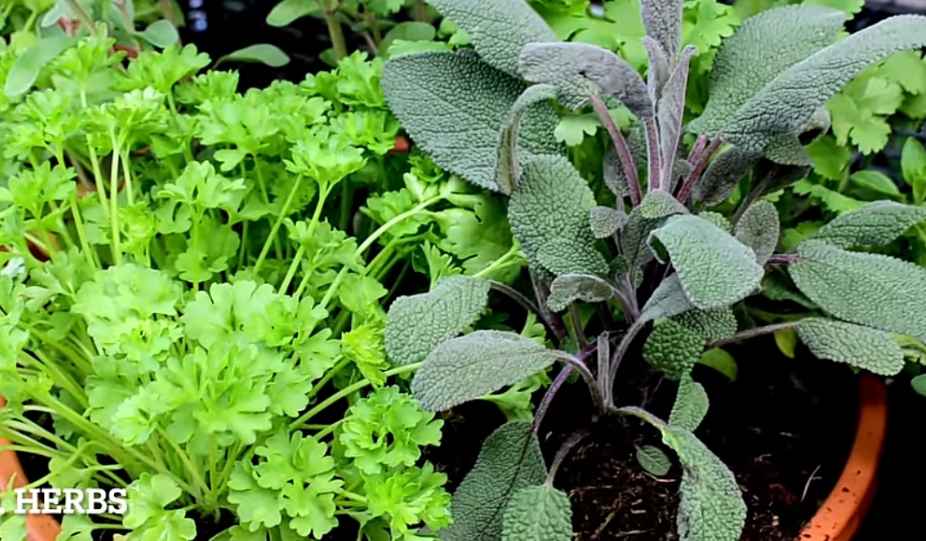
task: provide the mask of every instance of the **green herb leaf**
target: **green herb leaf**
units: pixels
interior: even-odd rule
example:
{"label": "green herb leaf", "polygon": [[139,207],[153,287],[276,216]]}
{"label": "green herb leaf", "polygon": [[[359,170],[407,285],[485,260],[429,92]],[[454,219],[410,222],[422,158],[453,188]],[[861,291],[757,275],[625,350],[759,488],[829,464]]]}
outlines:
{"label": "green herb leaf", "polygon": [[646,445],[637,447],[635,455],[637,461],[644,470],[655,477],[664,477],[671,470],[672,464],[671,460],[663,450],[653,445]]}
{"label": "green herb leaf", "polygon": [[742,215],[736,226],[736,238],[754,251],[757,263],[762,266],[774,252],[779,240],[780,232],[780,223],[777,209],[773,204],[765,200],[760,200],[749,207]]}
{"label": "green herb leaf", "polygon": [[153,45],[159,48],[166,48],[178,42],[179,40],[179,33],[172,23],[166,20],[162,19],[152,23],[146,27],[144,31],[137,33],[138,36]]}
{"label": "green herb leaf", "polygon": [[219,58],[216,62],[217,65],[226,61],[253,63],[262,63],[272,67],[281,67],[287,65],[290,60],[289,56],[278,47],[271,44],[261,43],[256,44],[234,51]]}
{"label": "green herb leaf", "polygon": [[555,312],[560,312],[566,309],[569,305],[578,300],[593,303],[607,301],[615,295],[615,288],[605,280],[594,275],[578,274],[563,274],[554,279],[550,287],[550,293],[547,299],[547,306]]}
{"label": "green herb leaf", "polygon": [[754,252],[718,227],[702,218],[689,215],[672,216],[665,225],[651,233],[652,238],[658,240],[668,253],[677,272],[685,293],[696,307],[705,309],[729,305],[743,299],[758,287],[763,275],[763,268],[756,263]]}
{"label": "green herb leaf", "polygon": [[594,196],[587,184],[567,159],[557,156],[543,156],[532,159],[525,164],[521,185],[512,195],[509,207],[509,219],[515,236],[521,244],[530,262],[555,274],[576,273],[606,273],[608,268],[603,256],[593,247],[594,240],[588,220],[588,213],[595,204]]}
{"label": "green herb leaf", "polygon": [[547,349],[533,340],[510,332],[494,331],[479,331],[465,336],[449,340],[439,345],[432,351],[414,377],[411,390],[429,411],[442,411],[498,390],[503,387],[517,382],[542,370],[556,362],[560,354]]}
{"label": "green herb leaf", "polygon": [[900,346],[888,333],[867,327],[836,321],[819,318],[808,318],[800,321],[797,327],[797,332],[801,339],[816,357],[833,361],[846,363],[880,375],[891,376],[900,372],[904,365],[904,355]]}
{"label": "green herb leaf", "polygon": [[542,485],[523,488],[514,493],[504,515],[502,541],[568,541],[572,539],[572,514],[570,501],[566,494],[548,485]]}
{"label": "green herb leaf", "polygon": [[271,10],[266,19],[268,25],[276,27],[283,27],[304,16],[316,14],[321,12],[321,8],[317,0],[282,0]]}
{"label": "green herb leaf", "polygon": [[709,407],[709,400],[705,390],[701,384],[692,380],[689,374],[681,378],[676,398],[670,416],[669,425],[693,432],[698,428],[706,415]]}
{"label": "green herb leaf", "polygon": [[495,68],[511,75],[517,75],[518,56],[524,46],[531,43],[556,41],[556,36],[539,15],[523,0],[430,0],[430,4],[469,35],[477,51],[484,61]]}
{"label": "green herb leaf", "polygon": [[922,338],[926,337],[926,315],[909,307],[926,304],[926,270],[915,265],[884,255],[848,252],[819,240],[808,240],[798,246],[799,260],[787,268],[799,290],[827,312],[841,319],[891,332]]}
{"label": "green herb leaf", "polygon": [[820,229],[812,238],[825,241],[830,244],[843,248],[849,248],[855,246],[882,246],[892,242],[913,226],[926,220],[926,208],[907,205],[889,201],[877,201],[866,205],[856,210],[840,215]]}
{"label": "green herb leaf", "polygon": [[11,98],[19,96],[28,91],[36,81],[41,70],[50,62],[57,57],[74,43],[75,39],[65,35],[57,35],[41,39],[38,43],[17,57],[14,63],[7,74],[4,89],[6,96]]}
{"label": "green herb leaf", "polygon": [[452,510],[455,522],[441,534],[444,541],[472,541],[477,539],[488,541],[501,541],[503,530],[503,516],[514,494],[522,489],[543,483],[547,474],[539,444],[529,422],[512,422],[502,426],[486,439],[475,465],[467,475],[454,495]]}
{"label": "green herb leaf", "polygon": [[390,361],[399,366],[422,361],[440,343],[461,333],[476,322],[487,306],[490,282],[468,277],[456,276],[441,280],[435,288],[428,293],[398,298],[389,309],[385,338],[385,345]]}

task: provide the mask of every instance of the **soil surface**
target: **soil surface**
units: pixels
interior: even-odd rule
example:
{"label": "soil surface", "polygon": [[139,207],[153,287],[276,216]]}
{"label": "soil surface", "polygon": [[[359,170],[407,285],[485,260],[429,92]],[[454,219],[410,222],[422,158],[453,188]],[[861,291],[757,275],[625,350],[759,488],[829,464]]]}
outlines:
{"label": "soil surface", "polygon": [[[710,368],[696,367],[695,378],[705,386],[711,400],[711,410],[696,434],[734,471],[748,505],[749,519],[742,541],[792,541],[833,488],[846,459],[854,435],[857,403],[855,377],[848,368],[807,358],[790,360],[780,357],[772,340],[754,342],[751,348],[732,352],[739,361],[739,378],[733,385]],[[606,419],[590,423],[591,408],[587,393],[581,383],[567,386],[555,400],[540,432],[541,442],[549,464],[561,444],[576,430],[591,429],[592,435],[577,445],[564,462],[554,484],[569,494],[573,507],[574,540],[581,541],[627,540],[632,541],[676,541],[675,525],[681,472],[676,465],[663,479],[645,473],[635,459],[636,445],[660,445],[658,433],[631,419]],[[430,457],[449,474],[454,485],[460,482],[478,455],[479,442],[504,421],[488,407],[472,406],[454,411],[446,424],[443,446]],[[654,375],[639,361],[625,364],[617,389],[618,405],[642,405],[659,416],[668,417],[677,384]]]}

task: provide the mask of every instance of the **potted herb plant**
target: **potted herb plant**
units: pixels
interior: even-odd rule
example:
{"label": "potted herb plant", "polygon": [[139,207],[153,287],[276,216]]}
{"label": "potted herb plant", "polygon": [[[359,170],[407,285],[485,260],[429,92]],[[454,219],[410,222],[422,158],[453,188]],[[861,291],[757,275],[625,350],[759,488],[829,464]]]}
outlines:
{"label": "potted herb plant", "polygon": [[[558,363],[564,365],[530,422],[509,422],[487,439],[476,464],[454,495],[454,522],[442,539],[571,539],[570,503],[566,494],[554,487],[559,466],[584,433],[566,439],[547,467],[536,438],[553,398],[573,374],[586,384],[598,418],[631,417],[656,429],[682,465],[677,530],[682,540],[737,540],[748,517],[734,474],[694,434],[708,409],[708,395],[690,373],[705,347],[736,342],[792,329],[814,355],[885,376],[900,371],[905,357],[896,335],[926,337],[926,320],[910,308],[923,303],[926,271],[912,264],[859,249],[889,243],[926,217],[922,208],[886,201],[875,202],[839,217],[786,253],[779,253],[779,214],[765,196],[796,180],[810,163],[798,137],[827,123],[824,102],[863,69],[895,52],[926,45],[926,18],[901,15],[840,40],[845,13],[813,5],[773,9],[747,20],[719,51],[710,78],[710,94],[703,114],[686,125],[683,119],[691,49],[680,47],[681,2],[642,1],[642,12],[647,34],[642,40],[651,65],[645,81],[621,58],[597,46],[562,42],[523,0],[485,1],[432,0],[430,4],[468,33],[476,50],[424,53],[394,58],[387,63],[383,84],[391,108],[413,139],[441,165],[483,188],[508,195],[508,219],[530,262],[532,296],[490,281],[464,277],[443,279],[429,293],[397,299],[390,307],[385,346],[392,362],[421,363],[411,387],[424,408],[440,412],[511,384]],[[554,103],[571,110],[591,106],[612,138],[613,150],[605,165],[605,180],[615,203],[603,207],[551,135],[557,119]],[[640,341],[645,362],[678,384],[676,400],[665,417],[619,400],[613,388]],[[471,329],[493,289],[508,295],[543,320],[556,347],[547,348],[513,333]],[[735,312],[774,274],[813,308],[809,316],[771,325],[749,326]],[[629,138],[618,128],[608,108],[623,105],[636,119]],[[744,194],[730,212],[718,206],[738,187]],[[579,309],[589,303],[604,303],[604,311]]]}

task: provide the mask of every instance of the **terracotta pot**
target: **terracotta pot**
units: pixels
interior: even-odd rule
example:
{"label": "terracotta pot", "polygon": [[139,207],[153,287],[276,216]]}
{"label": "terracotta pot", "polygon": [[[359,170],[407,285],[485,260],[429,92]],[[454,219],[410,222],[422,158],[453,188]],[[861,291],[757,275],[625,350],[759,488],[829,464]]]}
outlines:
{"label": "terracotta pot", "polygon": [[[835,487],[816,514],[803,530],[796,541],[850,541],[859,528],[869,508],[876,488],[877,473],[887,429],[887,396],[885,384],[875,376],[863,375],[859,384],[860,406],[856,436],[847,462]],[[54,541],[60,531],[60,526],[54,518],[43,515],[29,515],[27,519],[28,541]],[[11,451],[0,451],[0,490],[4,489],[12,478],[16,487],[26,484],[25,475],[15,453]],[[0,438],[0,447],[9,444],[5,439]],[[0,396],[0,409],[6,404]]]}
{"label": "terracotta pot", "polygon": [[816,514],[805,527],[796,541],[850,541],[859,529],[872,501],[877,483],[877,473],[886,434],[887,422],[887,412],[886,387],[880,379],[870,375],[863,375],[860,379],[860,400],[859,417],[855,439],[847,462],[835,487]]}
{"label": "terracotta pot", "polygon": [[[23,487],[27,482],[25,474],[15,452],[8,450],[0,450],[0,491],[5,491],[12,479],[13,488]],[[54,541],[60,532],[60,524],[53,518],[47,515],[31,514],[26,517],[28,541]],[[7,440],[0,438],[0,449],[10,444]],[[5,407],[6,401],[0,396],[0,408]]]}

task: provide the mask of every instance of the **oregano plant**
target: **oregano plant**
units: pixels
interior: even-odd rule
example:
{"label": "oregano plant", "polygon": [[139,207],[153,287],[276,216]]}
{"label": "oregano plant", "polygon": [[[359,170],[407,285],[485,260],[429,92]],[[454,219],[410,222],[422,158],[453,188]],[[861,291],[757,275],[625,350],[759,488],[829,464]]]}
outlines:
{"label": "oregano plant", "polygon": [[[777,253],[780,229],[776,208],[765,196],[800,178],[810,163],[799,137],[828,125],[825,102],[862,70],[896,52],[926,46],[926,17],[898,16],[842,39],[845,13],[818,6],[792,6],[770,10],[748,19],[718,52],[710,78],[710,97],[700,118],[685,119],[685,99],[693,47],[681,47],[682,0],[642,0],[649,68],[645,79],[622,58],[595,45],[561,42],[523,0],[430,0],[430,4],[471,36],[474,50],[404,55],[387,62],[383,84],[388,102],[413,139],[443,167],[484,188],[508,195],[508,221],[530,265],[531,293],[473,277],[445,278],[431,292],[398,299],[389,311],[386,351],[396,365],[423,361],[411,388],[426,410],[441,411],[481,397],[559,363],[563,366],[538,408],[533,423],[511,422],[488,438],[476,464],[454,496],[455,524],[440,534],[444,540],[569,540],[570,501],[554,487],[558,466],[584,434],[569,437],[548,467],[540,454],[537,433],[554,396],[574,373],[587,385],[598,416],[632,416],[655,428],[683,468],[677,530],[684,541],[736,541],[745,525],[747,509],[732,472],[694,434],[710,406],[706,390],[692,379],[692,369],[706,349],[786,330],[794,331],[814,355],[887,376],[903,368],[902,336],[926,337],[926,316],[911,308],[926,303],[926,270],[864,249],[888,243],[925,218],[923,209],[892,202],[875,202],[838,218],[789,253]],[[558,107],[573,110],[593,109],[614,143],[603,165],[605,182],[613,197],[601,202],[554,139]],[[676,402],[666,418],[619,400],[613,387],[636,344],[641,342],[643,360],[679,385]],[[550,349],[515,333],[472,329],[493,291],[510,297],[542,320],[555,347]],[[770,279],[787,284],[808,310],[806,316],[761,326],[736,314]],[[608,109],[623,106],[637,119],[627,135],[618,128]],[[638,454],[644,467],[665,470],[665,459],[650,446]],[[599,304],[601,318],[579,318],[580,304]],[[742,194],[735,205],[723,204],[736,189]]]}

